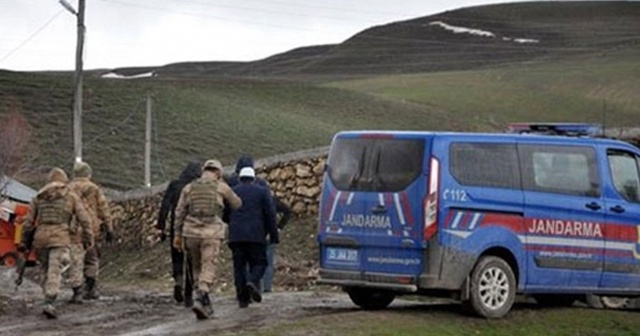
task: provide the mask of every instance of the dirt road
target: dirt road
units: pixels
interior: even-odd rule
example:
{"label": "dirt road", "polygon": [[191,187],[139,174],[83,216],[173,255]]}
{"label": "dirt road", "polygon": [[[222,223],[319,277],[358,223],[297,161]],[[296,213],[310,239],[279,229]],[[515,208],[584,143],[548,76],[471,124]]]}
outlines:
{"label": "dirt road", "polygon": [[58,308],[59,316],[58,320],[46,320],[40,313],[41,294],[38,285],[28,280],[16,291],[12,281],[15,277],[12,271],[2,270],[0,277],[0,335],[124,335],[128,336],[149,335],[209,335],[213,331],[223,331],[244,330],[270,325],[287,320],[292,320],[307,316],[335,313],[355,309],[344,294],[300,292],[291,292],[267,294],[262,304],[254,304],[247,309],[239,309],[232,297],[227,296],[214,299],[215,319],[198,322],[190,310],[175,304],[169,294],[145,292],[137,290],[129,291],[111,288],[104,290],[101,300],[81,305],[71,305],[66,303],[72,293],[67,289],[60,298]]}

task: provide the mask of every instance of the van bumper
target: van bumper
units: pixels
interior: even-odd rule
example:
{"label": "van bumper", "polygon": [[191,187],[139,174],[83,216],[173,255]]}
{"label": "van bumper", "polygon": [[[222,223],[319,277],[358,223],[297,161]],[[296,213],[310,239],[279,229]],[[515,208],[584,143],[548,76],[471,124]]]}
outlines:
{"label": "van bumper", "polygon": [[415,276],[403,275],[396,275],[354,272],[320,269],[319,273],[320,277],[316,282],[317,284],[338,286],[345,287],[358,287],[375,288],[410,293],[417,292],[418,288],[416,284],[418,280]]}

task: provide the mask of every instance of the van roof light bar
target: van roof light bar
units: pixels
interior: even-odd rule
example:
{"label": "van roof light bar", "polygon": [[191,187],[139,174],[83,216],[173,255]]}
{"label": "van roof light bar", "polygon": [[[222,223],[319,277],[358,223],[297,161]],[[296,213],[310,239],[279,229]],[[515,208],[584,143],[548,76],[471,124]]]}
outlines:
{"label": "van roof light bar", "polygon": [[513,123],[508,126],[506,133],[529,134],[554,135],[571,136],[604,137],[604,130],[600,124],[584,123]]}

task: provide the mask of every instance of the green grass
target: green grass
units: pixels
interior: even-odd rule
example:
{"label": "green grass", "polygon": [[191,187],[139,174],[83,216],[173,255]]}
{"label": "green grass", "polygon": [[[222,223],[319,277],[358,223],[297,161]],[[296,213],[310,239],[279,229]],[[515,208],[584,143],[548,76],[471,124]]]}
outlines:
{"label": "green grass", "polygon": [[321,336],[326,335],[361,336],[367,335],[376,336],[416,336],[420,335],[441,336],[474,335],[499,336],[525,335],[530,336],[557,336],[636,335],[640,327],[640,321],[636,318],[637,312],[626,311],[603,311],[576,307],[561,309],[545,309],[532,305],[521,304],[505,318],[500,320],[486,320],[462,314],[458,305],[428,305],[413,307],[398,307],[379,312],[351,311],[330,312],[326,310],[326,315],[304,318],[297,321],[283,323],[273,326],[260,329],[226,334],[227,335],[255,335],[259,336],[294,335]]}
{"label": "green grass", "polygon": [[640,112],[640,63],[636,61],[640,56],[639,50],[628,50],[601,56],[585,56],[562,60],[554,60],[501,67],[496,69],[389,76],[329,83],[329,86],[363,92],[387,99],[405,101],[446,110],[465,122],[466,126],[476,125],[480,128],[489,129],[515,121],[550,121],[601,122],[606,108],[606,125],[619,126],[638,125]]}
{"label": "green grass", "polygon": [[[203,81],[151,80],[111,80],[89,79],[85,81],[85,94],[83,119],[84,135],[84,159],[93,166],[96,178],[105,186],[122,189],[141,186],[143,181],[144,153],[145,98],[149,92],[154,94],[154,133],[152,157],[152,183],[160,183],[176,176],[188,160],[195,158],[219,158],[226,164],[233,164],[242,153],[260,157],[320,146],[327,146],[336,132],[347,129],[431,129],[435,123],[443,130],[447,117],[441,112],[424,106],[405,104],[345,90],[319,87],[298,82],[240,79],[219,79]],[[0,73],[0,117],[17,107],[31,124],[40,155],[35,165],[44,173],[49,166],[60,165],[69,170],[72,159],[71,114],[72,90],[69,76],[56,75]]]}

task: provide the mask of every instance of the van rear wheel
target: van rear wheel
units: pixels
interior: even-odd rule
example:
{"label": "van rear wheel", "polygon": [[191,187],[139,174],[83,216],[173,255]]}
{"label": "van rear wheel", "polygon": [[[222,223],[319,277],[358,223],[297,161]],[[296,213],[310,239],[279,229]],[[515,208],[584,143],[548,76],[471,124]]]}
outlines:
{"label": "van rear wheel", "polygon": [[366,310],[379,310],[387,308],[395,298],[396,295],[392,292],[381,290],[372,289],[366,288],[352,287],[346,289],[349,296],[353,303],[362,308]]}
{"label": "van rear wheel", "polygon": [[514,273],[508,263],[499,257],[489,256],[485,256],[479,260],[471,274],[470,282],[470,296],[469,303],[474,312],[483,317],[488,318],[500,318],[506,315],[512,307],[515,300],[516,292],[516,281]]}

